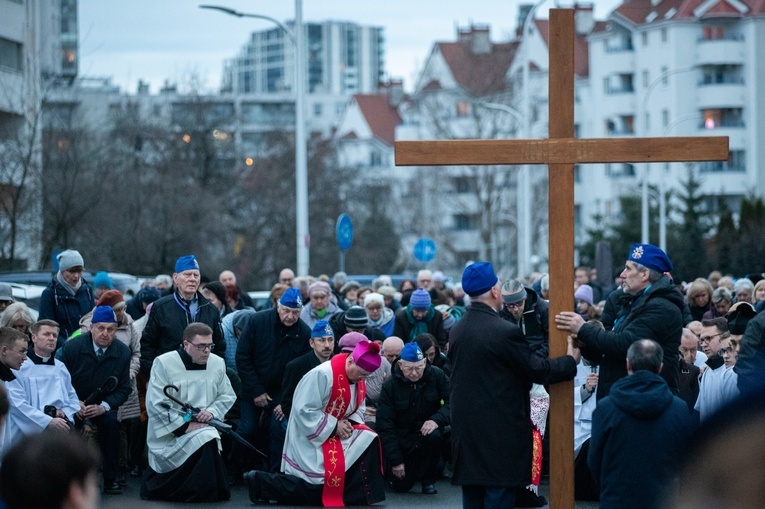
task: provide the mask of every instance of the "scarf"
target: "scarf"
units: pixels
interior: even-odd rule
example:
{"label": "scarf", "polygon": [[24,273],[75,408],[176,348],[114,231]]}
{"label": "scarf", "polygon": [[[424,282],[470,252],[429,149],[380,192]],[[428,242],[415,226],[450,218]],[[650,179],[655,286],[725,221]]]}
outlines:
{"label": "scarf", "polygon": [[412,312],[411,303],[405,309],[407,319],[412,326],[409,335],[409,341],[413,341],[417,336],[428,332],[428,324],[433,318],[435,311],[434,307],[431,305],[422,321],[416,320]]}
{"label": "scarf", "polygon": [[82,285],[82,278],[79,279],[78,283],[74,286],[70,285],[65,279],[62,274],[60,270],[56,273],[56,279],[58,283],[62,285],[73,297]]}

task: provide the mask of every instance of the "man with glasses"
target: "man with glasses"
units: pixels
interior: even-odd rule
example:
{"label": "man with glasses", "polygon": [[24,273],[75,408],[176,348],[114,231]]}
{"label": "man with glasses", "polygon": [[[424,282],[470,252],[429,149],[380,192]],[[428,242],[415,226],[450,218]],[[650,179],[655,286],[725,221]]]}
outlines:
{"label": "man with glasses", "polygon": [[523,283],[516,279],[512,279],[505,282],[501,287],[503,306],[499,313],[502,318],[518,326],[530,347],[537,353],[546,358],[549,353],[549,342],[548,303],[537,295],[533,289],[524,287]]}
{"label": "man with glasses", "polygon": [[[200,323],[192,323],[183,331],[183,344],[176,350],[156,357],[151,373],[146,402],[149,417],[147,438],[149,467],[141,486],[141,498],[179,502],[212,502],[228,500],[230,496],[228,480],[220,453],[221,445],[219,432],[207,423],[213,419],[223,420],[237,398],[228,379],[224,359],[212,354],[215,348],[210,327]],[[178,390],[170,389],[176,398],[201,410],[192,416],[165,395],[164,390],[167,385],[174,385]]]}
{"label": "man with glasses", "polygon": [[702,375],[699,390],[699,395],[694,408],[699,414],[701,421],[706,420],[720,408],[737,397],[739,393],[737,386],[737,376],[732,363],[727,367],[723,354],[725,350],[730,348],[730,337],[727,320],[722,317],[703,320],[700,340],[702,349],[708,358],[706,362],[707,368]]}
{"label": "man with glasses", "polygon": [[[311,328],[299,317],[304,304],[300,291],[295,288],[290,288],[285,291],[275,308],[263,310],[248,317],[244,322],[236,353],[236,363],[242,386],[240,396],[241,421],[237,432],[264,452],[270,449],[268,436],[270,417],[276,404],[272,400],[280,393],[287,364],[310,350]],[[241,467],[249,470],[253,466],[247,458],[240,458]]]}
{"label": "man with glasses", "polygon": [[320,364],[329,360],[334,351],[335,340],[333,329],[326,320],[318,320],[312,328],[309,342],[311,350],[305,354],[291,361],[286,365],[282,387],[279,396],[274,400],[275,405],[271,418],[270,441],[270,471],[278,471],[281,460],[281,453],[283,448],[288,419],[291,412],[293,398],[295,390],[299,382],[306,373]]}
{"label": "man with glasses", "polygon": [[[103,464],[104,494],[121,494],[122,490],[120,483],[116,482],[118,453],[120,441],[120,433],[117,410],[127,399],[131,392],[130,372],[131,350],[119,341],[115,341],[117,326],[117,318],[111,306],[97,306],[94,311],[89,331],[67,341],[60,351],[60,358],[70,373],[73,386],[80,401],[80,410],[76,415],[76,424],[86,437],[93,436],[94,432],[101,451]],[[111,376],[117,377],[117,384],[114,390],[98,397],[98,401],[88,401],[89,396],[97,394]]]}
{"label": "man with glasses", "polygon": [[376,433],[364,425],[366,379],[379,368],[381,361],[379,345],[362,338],[350,354],[339,354],[309,371],[300,381],[294,393],[293,408],[298,409],[290,416],[281,465],[281,474],[253,471],[244,475],[248,483],[250,500],[257,503],[272,499],[284,505],[323,505],[328,508],[349,505],[369,505],[385,499],[384,484],[380,468],[380,447]]}
{"label": "man with glasses", "polygon": [[376,429],[380,437],[386,462],[386,477],[394,491],[407,492],[419,481],[422,486],[422,493],[430,495],[438,492],[434,485],[440,474],[438,466],[441,458],[442,434],[451,421],[449,399],[451,389],[449,380],[442,370],[429,364],[417,343],[407,343],[401,352],[400,358],[392,369],[392,375],[384,383],[377,406]]}

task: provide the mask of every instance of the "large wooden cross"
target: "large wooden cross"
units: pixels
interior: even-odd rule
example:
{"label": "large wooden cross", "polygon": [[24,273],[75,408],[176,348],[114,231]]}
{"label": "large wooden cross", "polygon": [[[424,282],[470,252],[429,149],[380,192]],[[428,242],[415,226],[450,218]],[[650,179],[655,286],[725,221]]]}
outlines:
{"label": "large wooden cross", "polygon": [[[554,317],[556,313],[575,309],[572,287],[574,266],[574,164],[582,163],[722,161],[728,158],[728,137],[707,137],[574,139],[574,11],[570,9],[552,9],[550,13],[549,34],[549,139],[523,140],[454,140],[395,142],[395,165],[421,166],[545,164],[549,166],[549,206],[550,326],[550,356],[555,357],[565,355],[567,334],[555,328]],[[551,385],[550,466],[550,507],[554,509],[574,509],[573,382]]]}

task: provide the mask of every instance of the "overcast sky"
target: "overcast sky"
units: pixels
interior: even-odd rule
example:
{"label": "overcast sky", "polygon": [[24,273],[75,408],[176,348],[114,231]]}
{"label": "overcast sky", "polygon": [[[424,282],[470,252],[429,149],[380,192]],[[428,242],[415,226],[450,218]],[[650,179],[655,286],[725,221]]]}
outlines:
{"label": "overcast sky", "polygon": [[[110,0],[79,0],[80,76],[110,77],[124,90],[134,94],[139,79],[150,82],[152,92],[156,92],[166,79],[182,85],[192,73],[202,76],[204,86],[210,91],[216,91],[220,82],[223,60],[235,56],[246,41],[250,32],[273,27],[268,21],[232,17],[219,12],[199,9],[198,4],[205,3],[227,6],[245,12],[266,15],[285,22],[294,18],[294,1],[288,0],[133,0],[117,2]],[[389,76],[404,79],[406,88],[411,89],[416,76],[434,41],[455,40],[455,26],[465,27],[472,23],[490,25],[492,41],[507,40],[514,29],[520,0],[386,0],[382,2],[366,0],[303,0],[303,21],[314,22],[329,20],[345,21],[384,27],[386,69]],[[619,0],[595,0],[596,16],[601,20],[618,4]],[[555,5],[551,0],[545,6]]]}

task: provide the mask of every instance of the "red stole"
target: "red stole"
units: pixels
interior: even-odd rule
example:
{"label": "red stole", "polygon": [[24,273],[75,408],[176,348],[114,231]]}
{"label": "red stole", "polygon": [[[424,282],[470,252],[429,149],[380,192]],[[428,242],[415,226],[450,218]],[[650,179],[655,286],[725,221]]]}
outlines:
{"label": "red stole", "polygon": [[[345,461],[343,447],[340,439],[334,435],[322,444],[325,472],[322,499],[323,507],[344,507],[343,497],[345,473]],[[331,360],[332,375],[333,381],[330,397],[325,412],[339,420],[345,416],[350,405],[350,387],[345,368],[347,353],[334,356]],[[364,400],[366,391],[364,380],[360,380],[356,383],[357,391],[355,404],[357,409]]]}

